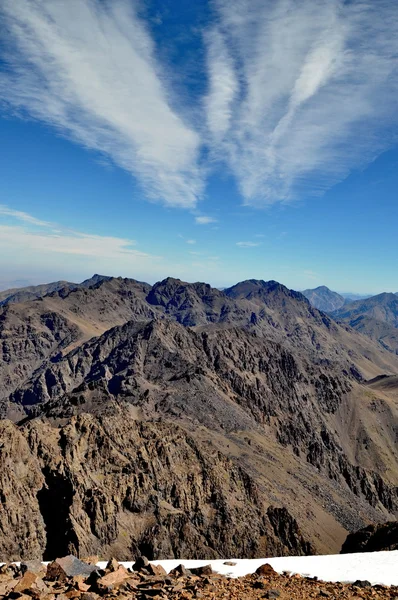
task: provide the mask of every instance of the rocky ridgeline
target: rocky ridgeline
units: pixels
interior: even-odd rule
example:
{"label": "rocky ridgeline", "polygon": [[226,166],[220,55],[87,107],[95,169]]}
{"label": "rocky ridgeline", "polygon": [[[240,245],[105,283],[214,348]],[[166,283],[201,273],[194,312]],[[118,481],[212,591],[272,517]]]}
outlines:
{"label": "rocky ridgeline", "polygon": [[398,600],[398,586],[371,585],[368,581],[357,581],[352,584],[321,582],[315,578],[303,577],[297,574],[292,576],[287,572],[279,576],[267,562],[260,566],[254,574],[234,579],[214,573],[210,565],[189,569],[180,565],[167,574],[162,566],[152,564],[144,557],[139,557],[129,570],[112,558],[103,570],[96,566],[97,557],[91,557],[82,561],[70,555],[53,561],[46,566],[38,561],[22,562],[19,566],[12,564],[0,566],[0,598],[14,600],[75,600],[124,599],[155,600],[203,598],[226,598],[236,600],[264,598],[285,600],[289,599],[326,598],[332,600],[336,598],[358,600],[368,598]]}
{"label": "rocky ridgeline", "polygon": [[[396,519],[398,512],[398,449],[396,445],[398,357],[312,307],[305,297],[275,282],[248,280],[222,292],[202,283],[191,284],[170,278],[151,286],[134,280],[96,277],[77,287],[55,285],[53,291],[30,301],[8,303],[0,308],[0,555],[4,560],[47,559],[68,554],[114,556],[119,560],[144,553],[151,560],[180,557],[210,560],[227,556],[251,557],[338,553],[347,533],[368,525]],[[388,375],[382,389],[374,388],[380,375]]]}

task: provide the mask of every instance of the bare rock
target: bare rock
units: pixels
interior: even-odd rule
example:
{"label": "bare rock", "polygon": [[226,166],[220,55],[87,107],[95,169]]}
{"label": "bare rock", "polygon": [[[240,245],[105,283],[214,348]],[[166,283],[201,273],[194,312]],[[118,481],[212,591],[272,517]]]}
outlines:
{"label": "bare rock", "polygon": [[31,589],[38,579],[38,575],[32,572],[28,571],[26,571],[23,576],[16,584],[13,589],[14,592],[23,592]]}
{"label": "bare rock", "polygon": [[23,574],[27,572],[28,571],[32,573],[35,573],[39,575],[44,576],[46,572],[46,567],[41,561],[37,560],[30,560],[28,561],[22,561],[20,565],[20,569]]}
{"label": "bare rock", "polygon": [[279,575],[277,573],[269,563],[265,563],[256,569],[255,573],[260,576],[275,576]]}
{"label": "bare rock", "polygon": [[372,587],[372,584],[367,580],[356,580],[352,585],[357,587],[362,588]]}
{"label": "bare rock", "polygon": [[268,599],[274,599],[278,598],[281,594],[279,590],[273,589],[271,589],[267,591],[264,597]]}
{"label": "bare rock", "polygon": [[130,575],[124,567],[120,565],[117,570],[108,573],[102,577],[97,580],[95,585],[96,589],[100,594],[104,594],[109,592],[119,587],[124,581],[130,577]]}
{"label": "bare rock", "polygon": [[119,566],[119,562],[114,558],[113,558],[108,561],[108,562],[105,569],[107,571],[114,572],[118,570],[120,565]]}
{"label": "bare rock", "polygon": [[151,563],[149,563],[147,567],[145,569],[148,573],[150,575],[156,577],[162,577],[167,575],[167,573],[165,569],[160,565],[155,565]]}
{"label": "bare rock", "polygon": [[371,552],[375,551],[398,550],[398,521],[386,522],[388,523],[370,525],[348,535],[341,549],[341,553]]}
{"label": "bare rock", "polygon": [[199,567],[190,569],[192,575],[202,576],[206,576],[214,574],[211,565],[207,565]]}
{"label": "bare rock", "polygon": [[87,577],[97,569],[95,565],[90,565],[78,559],[73,554],[65,557],[57,559],[48,565],[47,568],[46,578],[52,580],[66,580],[67,578],[81,575]]}
{"label": "bare rock", "polygon": [[140,556],[135,562],[132,567],[134,571],[141,571],[142,569],[146,569],[149,567],[150,563],[148,559],[144,556]]}
{"label": "bare rock", "polygon": [[192,575],[192,572],[186,568],[183,564],[180,564],[169,572],[169,575],[175,577],[188,577]]}

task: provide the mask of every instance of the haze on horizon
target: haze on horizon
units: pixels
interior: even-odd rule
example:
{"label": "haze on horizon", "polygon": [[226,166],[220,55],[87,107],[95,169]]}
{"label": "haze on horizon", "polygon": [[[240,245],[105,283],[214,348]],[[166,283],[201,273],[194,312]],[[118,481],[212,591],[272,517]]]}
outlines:
{"label": "haze on horizon", "polygon": [[3,35],[0,46],[0,126],[4,151],[0,167],[0,288],[59,280],[81,281],[96,272],[154,282],[168,276],[224,287],[245,279],[277,280],[295,290],[325,285],[336,291],[367,294],[398,291],[396,224],[398,215],[397,87],[398,5],[392,0],[369,1],[299,0],[203,0],[190,7],[185,2],[157,0],[2,0],[0,14]]}

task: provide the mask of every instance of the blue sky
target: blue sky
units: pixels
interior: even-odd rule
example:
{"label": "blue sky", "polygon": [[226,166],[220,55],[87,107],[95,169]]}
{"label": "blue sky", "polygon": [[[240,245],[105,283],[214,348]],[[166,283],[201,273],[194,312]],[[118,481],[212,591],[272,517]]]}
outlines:
{"label": "blue sky", "polygon": [[169,275],[191,281],[204,281],[224,287],[246,278],[275,279],[297,290],[326,284],[334,290],[364,293],[398,290],[397,248],[398,190],[397,94],[398,6],[394,1],[274,0],[214,0],[189,3],[178,0],[5,0],[1,3],[0,82],[0,287],[20,280],[35,283],[57,279],[82,280],[95,272],[132,277],[153,282]]}

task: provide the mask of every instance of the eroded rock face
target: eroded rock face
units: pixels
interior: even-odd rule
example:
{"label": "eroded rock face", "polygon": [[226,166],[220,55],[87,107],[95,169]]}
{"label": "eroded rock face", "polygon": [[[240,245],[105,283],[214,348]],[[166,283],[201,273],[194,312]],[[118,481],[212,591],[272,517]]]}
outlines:
{"label": "eroded rock face", "polygon": [[372,552],[394,550],[398,550],[398,521],[370,525],[356,532],[349,534],[341,549],[341,553]]}
{"label": "eroded rock face", "polygon": [[[275,282],[248,281],[223,292],[204,284],[188,284],[170,278],[153,286],[121,278],[95,281],[86,288],[60,290],[34,302],[11,305],[0,310],[0,369],[2,413],[20,425],[3,422],[5,444],[2,451],[4,501],[2,505],[3,556],[25,557],[111,552],[121,558],[137,551],[153,556],[249,556],[309,552],[309,540],[319,552],[338,551],[347,531],[356,529],[368,522],[392,519],[398,513],[397,434],[397,407],[388,394],[396,379],[389,377],[389,390],[362,385],[369,375],[398,372],[398,359],[310,306],[305,297]],[[21,539],[7,539],[21,521]],[[317,523],[325,523],[324,543]],[[20,455],[29,469],[21,466]]]}
{"label": "eroded rock face", "polygon": [[42,550],[46,544],[46,534],[41,513],[36,494],[44,486],[44,478],[37,457],[32,453],[27,440],[23,433],[9,421],[0,421],[0,521],[1,525],[0,546],[0,555],[8,557],[9,560],[16,560],[20,558],[33,559],[42,557]]}
{"label": "eroded rock face", "polygon": [[227,555],[247,557],[275,554],[304,554],[312,550],[311,546],[302,536],[295,521],[286,510],[266,509],[262,495],[248,474],[210,446],[204,448],[179,427],[165,424],[127,420],[126,413],[116,408],[114,414],[104,418],[85,415],[74,417],[62,427],[56,427],[37,419],[20,429],[10,423],[2,422],[0,466],[3,493],[8,507],[0,512],[0,527],[10,535],[0,537],[0,553],[9,560],[24,559],[35,557],[49,560],[64,554],[114,556],[122,560],[143,552],[152,559],[180,557],[213,558]]}
{"label": "eroded rock face", "polygon": [[[345,398],[355,384],[355,379],[336,372],[334,368],[326,364],[315,368],[302,357],[298,358],[279,344],[257,336],[250,330],[235,328],[194,331],[166,319],[147,322],[131,322],[111,330],[70,353],[63,359],[38,371],[27,385],[12,396],[13,402],[23,407],[28,414],[39,415],[43,412],[53,418],[65,418],[81,412],[105,413],[110,401],[117,398],[135,406],[144,414],[163,419],[172,419],[224,432],[243,430],[264,429],[272,425],[272,433],[281,446],[292,449],[296,455],[323,472],[332,480],[341,480],[355,495],[364,497],[371,506],[383,505],[391,514],[398,510],[397,487],[384,481],[378,472],[353,463],[342,448],[337,435],[330,427],[330,419],[343,409]],[[395,434],[391,430],[391,444]]]}

